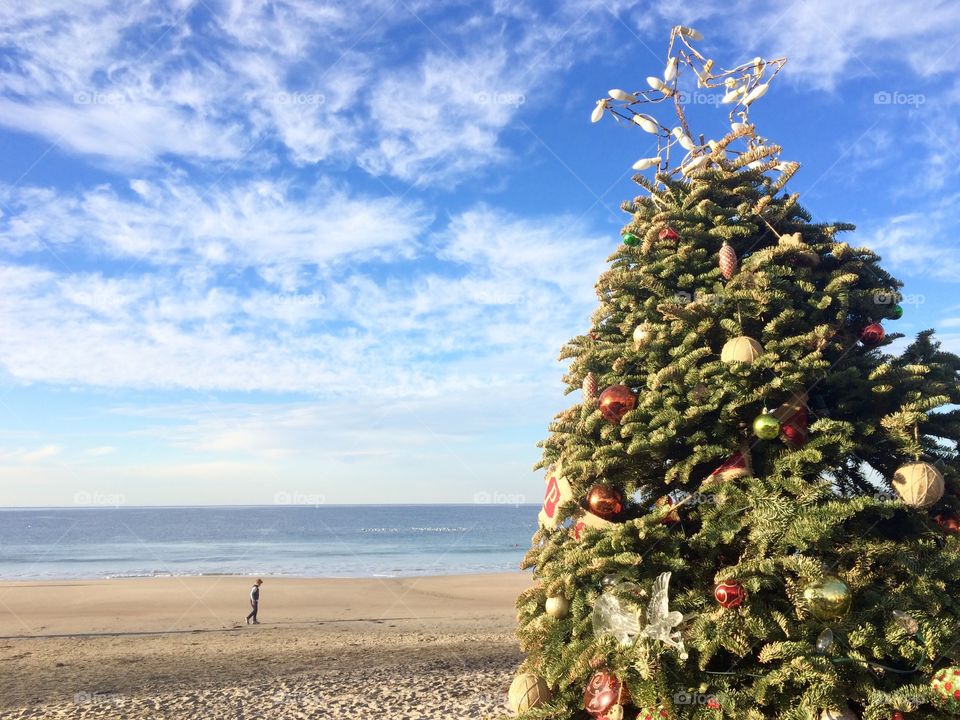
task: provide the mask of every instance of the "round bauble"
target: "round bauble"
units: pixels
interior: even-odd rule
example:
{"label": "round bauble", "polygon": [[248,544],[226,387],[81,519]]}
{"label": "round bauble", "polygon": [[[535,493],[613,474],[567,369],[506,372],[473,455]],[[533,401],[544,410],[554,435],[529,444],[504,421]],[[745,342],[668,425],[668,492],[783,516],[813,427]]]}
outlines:
{"label": "round bauble", "polygon": [[680,236],[678,232],[668,226],[664,228],[659,232],[658,237],[661,240],[668,240],[672,241],[679,240]]}
{"label": "round bauble", "polygon": [[931,687],[936,697],[936,702],[942,709],[955,714],[960,712],[960,667],[948,667],[935,673],[931,680]]}
{"label": "round bauble", "polygon": [[738,607],[743,603],[746,598],[747,593],[741,584],[736,580],[718,583],[715,587],[714,592],[714,599],[724,608],[733,608]]}
{"label": "round bauble", "polygon": [[848,707],[841,709],[824,709],[819,716],[820,720],[858,720],[858,716]]}
{"label": "round bauble", "polygon": [[874,347],[880,344],[885,339],[885,329],[878,323],[871,323],[862,330],[860,334],[860,339],[864,346],[869,347]]}
{"label": "round bauble", "polygon": [[935,515],[933,519],[941,528],[946,533],[960,533],[960,517],[950,511],[942,514]]}
{"label": "round bauble", "polygon": [[893,488],[904,503],[913,507],[924,508],[932,506],[942,498],[944,493],[944,480],[942,474],[933,465],[923,462],[915,462],[903,466],[896,471],[892,480]]}
{"label": "round bauble", "polygon": [[635,348],[639,349],[648,343],[653,338],[653,327],[648,323],[644,322],[635,328],[632,335]]}
{"label": "round bauble", "polygon": [[819,654],[824,654],[830,650],[834,644],[834,636],[831,628],[825,628],[820,634],[817,639],[816,645],[816,649]]}
{"label": "round bauble", "polygon": [[897,304],[892,307],[889,315],[891,319],[898,320],[902,318],[904,314],[904,310],[901,305]]}
{"label": "round bauble", "polygon": [[551,691],[543,679],[532,673],[525,673],[518,675],[513,681],[508,692],[508,706],[512,712],[519,713],[539,706],[549,701],[551,697]]}
{"label": "round bauble", "polygon": [[729,340],[723,347],[721,353],[721,360],[725,363],[752,363],[763,354],[764,348],[759,342],[752,338],[746,336],[742,336]]}
{"label": "round bauble", "polygon": [[635,247],[639,245],[641,241],[640,237],[628,231],[622,233],[621,237],[624,244],[631,247]]}
{"label": "round bauble", "polygon": [[565,617],[569,614],[570,606],[570,601],[566,598],[562,596],[553,596],[546,599],[545,610],[548,615],[557,619],[561,619]]}
{"label": "round bauble", "polygon": [[803,240],[801,234],[798,232],[781,236],[779,240],[779,245],[793,251],[792,256],[786,260],[791,265],[798,266],[815,267],[820,264],[820,258],[818,254],[811,249]]}
{"label": "round bauble", "polygon": [[613,519],[623,511],[624,505],[624,495],[618,490],[610,486],[600,484],[592,487],[589,492],[587,498],[587,505],[589,510],[596,515],[604,519],[609,520]]}
{"label": "round bauble", "polygon": [[601,578],[600,586],[604,589],[611,589],[617,585],[621,580],[620,576],[614,575],[606,575]]}
{"label": "round bauble", "polygon": [[833,575],[825,575],[822,580],[811,583],[804,589],[803,597],[810,612],[815,618],[825,622],[837,621],[846,616],[850,609],[852,602],[852,594],[848,586],[839,578]]}
{"label": "round bauble", "polygon": [[781,430],[781,426],[779,420],[772,414],[768,412],[764,412],[755,419],[753,423],[753,430],[755,435],[759,438],[765,440],[773,440],[780,436]]}
{"label": "round bauble", "polygon": [[606,669],[595,673],[590,679],[584,691],[584,707],[591,716],[601,717],[616,705],[622,705],[629,701],[629,693],[625,685],[613,674]]}
{"label": "round bauble", "polygon": [[623,417],[636,406],[637,397],[631,389],[624,385],[613,385],[604,390],[599,397],[599,409],[601,414],[605,419],[614,424],[619,424]]}

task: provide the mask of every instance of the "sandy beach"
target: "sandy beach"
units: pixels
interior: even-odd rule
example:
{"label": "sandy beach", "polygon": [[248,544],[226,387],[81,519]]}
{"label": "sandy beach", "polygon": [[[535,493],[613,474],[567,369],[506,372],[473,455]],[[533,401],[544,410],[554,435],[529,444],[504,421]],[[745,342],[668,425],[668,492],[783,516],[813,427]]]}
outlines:
{"label": "sandy beach", "polygon": [[514,637],[516,596],[531,583],[528,575],[513,573],[394,579],[332,579],[264,578],[258,626],[244,624],[250,578],[230,576],[0,583],[0,718],[341,718],[371,716],[403,720],[494,717],[504,715],[503,700],[519,658]]}

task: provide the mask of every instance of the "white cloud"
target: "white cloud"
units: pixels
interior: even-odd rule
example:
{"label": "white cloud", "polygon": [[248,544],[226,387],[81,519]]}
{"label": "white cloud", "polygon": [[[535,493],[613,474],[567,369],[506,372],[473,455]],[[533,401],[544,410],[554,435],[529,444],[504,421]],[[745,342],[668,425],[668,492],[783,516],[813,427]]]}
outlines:
{"label": "white cloud", "polygon": [[84,454],[93,457],[102,457],[113,454],[117,452],[117,448],[113,446],[101,446],[90,448],[84,451]]}
{"label": "white cloud", "polygon": [[[789,56],[788,75],[814,87],[830,90],[837,88],[847,77],[864,77],[878,80],[885,74],[881,67],[890,62],[897,63],[912,73],[924,77],[948,73],[956,69],[959,61],[953,51],[960,26],[960,6],[948,0],[915,3],[895,1],[856,0],[840,3],[831,0],[805,0],[772,4],[754,0],[742,3],[697,2],[679,6],[673,1],[661,0],[644,12],[634,14],[634,22],[646,31],[660,30],[674,24],[694,24],[706,37],[704,48],[724,37],[734,38],[735,46],[744,53],[744,61],[758,53],[767,56]],[[902,86],[876,88],[909,92],[910,78],[904,77]],[[731,58],[731,66],[739,58]]]}
{"label": "white cloud", "polygon": [[960,259],[956,245],[952,240],[960,229],[955,216],[955,205],[960,197],[952,195],[927,204],[917,211],[883,219],[863,228],[864,232],[857,237],[857,244],[872,248],[883,256],[885,263],[893,268],[921,277],[956,282],[960,281]]}
{"label": "white cloud", "polygon": [[48,444],[33,450],[20,449],[10,450],[0,450],[0,462],[4,461],[25,464],[38,464],[57,456],[62,452],[63,447],[56,444]]}
{"label": "white cloud", "polygon": [[158,265],[199,263],[212,266],[283,268],[291,265],[322,264],[362,253],[366,259],[411,255],[415,237],[431,219],[416,202],[391,198],[352,197],[330,186],[318,186],[302,192],[281,181],[266,180],[237,185],[193,186],[180,181],[152,182],[140,178],[130,183],[138,198],[125,197],[108,185],[68,196],[50,188],[0,186],[0,200],[8,209],[7,217],[0,217],[0,248],[16,255],[50,249],[57,254],[78,251]]}
{"label": "white cloud", "polygon": [[[50,245],[67,264],[0,266],[0,317],[6,330],[0,362],[13,377],[25,382],[76,383],[104,386],[308,392],[334,396],[368,385],[369,378],[390,377],[387,388],[365,390],[398,398],[434,395],[454,386],[479,390],[494,382],[514,382],[553,367],[556,347],[582,328],[593,301],[591,290],[609,241],[588,231],[571,216],[523,220],[482,205],[453,217],[447,228],[427,239],[426,217],[393,201],[331,197],[293,200],[294,188],[269,184],[218,191],[205,200],[186,188],[136,183],[137,199],[122,198],[108,187],[76,196],[28,187],[13,194],[20,213],[0,224],[0,241],[10,251],[40,253]],[[131,261],[112,277],[86,268],[86,256],[123,256]],[[414,253],[434,269],[412,273],[408,261]],[[355,263],[332,262],[349,256]]]}

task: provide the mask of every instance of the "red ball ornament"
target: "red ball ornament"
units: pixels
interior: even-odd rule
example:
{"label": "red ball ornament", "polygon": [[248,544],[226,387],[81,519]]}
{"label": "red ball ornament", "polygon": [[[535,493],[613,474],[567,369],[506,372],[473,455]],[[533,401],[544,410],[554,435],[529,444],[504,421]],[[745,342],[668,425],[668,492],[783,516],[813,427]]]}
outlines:
{"label": "red ball ornament", "polygon": [[905,720],[905,716],[902,712],[898,710],[893,710],[891,716],[891,720]]}
{"label": "red ball ornament", "polygon": [[624,497],[622,493],[611,486],[599,484],[592,487],[588,494],[587,499],[588,508],[594,514],[604,519],[609,520],[613,519],[621,513],[624,507]]}
{"label": "red ball ornament", "polygon": [[627,413],[636,407],[637,397],[630,388],[624,385],[613,385],[604,390],[599,397],[599,410],[605,419],[614,424],[618,424]]}
{"label": "red ball ornament", "polygon": [[659,232],[658,236],[660,240],[670,240],[672,241],[680,239],[680,235],[673,229],[668,226],[664,228]]}
{"label": "red ball ornament", "polygon": [[787,406],[781,418],[781,434],[784,441],[792,448],[799,448],[806,444],[808,439],[809,413],[805,402]]}
{"label": "red ball ornament", "polygon": [[584,692],[584,705],[587,712],[595,718],[601,718],[612,708],[617,705],[623,705],[629,701],[629,693],[625,685],[614,675],[607,670],[595,672],[588,683]]}
{"label": "red ball ornament", "polygon": [[738,607],[743,603],[746,598],[746,592],[742,585],[737,581],[729,581],[719,583],[715,586],[714,595],[716,601],[724,608],[733,608]]}
{"label": "red ball ornament", "polygon": [[944,532],[953,533],[960,533],[960,518],[954,513],[937,514],[933,519],[941,528]]}
{"label": "red ball ornament", "polygon": [[878,345],[885,339],[885,329],[878,323],[872,323],[863,329],[860,335],[860,339],[863,344],[868,347],[873,347]]}

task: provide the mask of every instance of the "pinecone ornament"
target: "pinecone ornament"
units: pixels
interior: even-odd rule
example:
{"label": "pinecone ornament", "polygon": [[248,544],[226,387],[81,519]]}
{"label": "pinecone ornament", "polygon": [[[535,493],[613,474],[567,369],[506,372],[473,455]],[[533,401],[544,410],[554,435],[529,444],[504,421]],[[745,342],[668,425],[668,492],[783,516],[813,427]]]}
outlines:
{"label": "pinecone ornament", "polygon": [[738,268],[738,259],[735,250],[728,242],[724,241],[723,245],[719,253],[719,265],[722,275],[726,280],[730,280],[735,274]]}
{"label": "pinecone ornament", "polygon": [[598,384],[596,378],[592,372],[589,372],[584,379],[582,385],[583,397],[585,402],[592,403],[596,402],[598,395]]}

